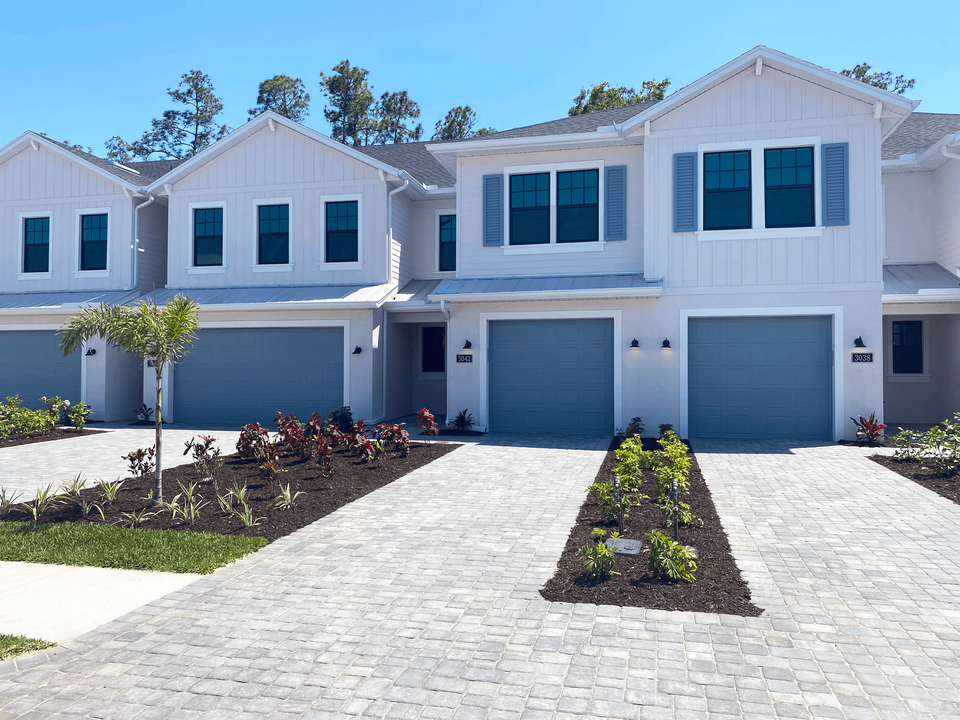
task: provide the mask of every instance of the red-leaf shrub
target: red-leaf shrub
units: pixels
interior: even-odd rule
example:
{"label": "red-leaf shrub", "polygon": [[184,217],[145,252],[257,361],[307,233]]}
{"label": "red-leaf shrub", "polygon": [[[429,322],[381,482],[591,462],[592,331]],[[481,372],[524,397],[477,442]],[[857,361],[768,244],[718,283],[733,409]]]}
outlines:
{"label": "red-leaf shrub", "polygon": [[388,425],[381,423],[374,427],[378,439],[385,447],[392,442],[394,451],[401,452],[403,458],[408,456],[410,446],[409,433],[399,424]]}
{"label": "red-leaf shrub", "polygon": [[417,425],[428,435],[439,435],[439,429],[435,421],[434,415],[430,413],[428,409],[424,407],[417,413]]}
{"label": "red-leaf shrub", "polygon": [[855,419],[851,417],[857,428],[856,437],[859,439],[863,437],[872,442],[877,442],[888,437],[882,431],[888,426],[875,420],[875,412],[873,412],[868,419],[861,415],[859,417],[859,422]]}
{"label": "red-leaf shrub", "polygon": [[242,457],[255,460],[259,462],[263,462],[267,460],[269,445],[269,432],[258,423],[253,423],[242,426],[236,447],[237,451]]}
{"label": "red-leaf shrub", "polygon": [[310,459],[312,450],[304,424],[300,423],[297,417],[292,414],[285,417],[282,413],[278,411],[276,421],[280,441],[292,452],[304,460]]}

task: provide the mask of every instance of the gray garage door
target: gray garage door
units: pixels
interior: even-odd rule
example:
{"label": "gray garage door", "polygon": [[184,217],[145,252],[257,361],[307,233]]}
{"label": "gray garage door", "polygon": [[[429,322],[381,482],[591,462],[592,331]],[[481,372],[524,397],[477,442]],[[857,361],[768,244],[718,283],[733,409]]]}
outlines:
{"label": "gray garage door", "polygon": [[501,432],[531,432],[609,434],[613,433],[613,320],[572,320],[514,321],[494,321],[489,324],[489,402],[491,430]]}
{"label": "gray garage door", "polygon": [[0,331],[0,399],[19,394],[25,405],[33,409],[40,408],[39,398],[43,396],[52,397],[59,396],[74,403],[80,401],[81,371],[81,355],[79,351],[65,358],[59,347],[59,337],[52,331]]}
{"label": "gray garage door", "polygon": [[695,437],[832,439],[833,431],[831,318],[827,317],[768,318],[713,318],[691,319],[689,329],[689,435]]}
{"label": "gray garage door", "polygon": [[235,329],[202,329],[194,346],[183,363],[176,367],[174,373],[174,420],[179,423],[220,423],[238,426],[256,421],[271,426],[278,411],[305,419],[315,412],[326,415],[343,404],[343,329],[336,328]]}

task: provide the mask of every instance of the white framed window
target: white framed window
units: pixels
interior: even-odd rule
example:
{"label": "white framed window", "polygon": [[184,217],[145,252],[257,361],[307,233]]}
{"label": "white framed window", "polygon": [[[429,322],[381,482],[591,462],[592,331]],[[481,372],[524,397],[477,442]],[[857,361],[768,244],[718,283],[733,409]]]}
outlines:
{"label": "white framed window", "polygon": [[434,224],[435,236],[434,255],[435,273],[455,274],[457,263],[457,221],[456,209],[442,209],[435,211]]}
{"label": "white framed window", "polygon": [[504,167],[504,254],[534,254],[602,251],[605,243],[604,232],[604,160],[585,161]]}
{"label": "white framed window", "polygon": [[189,239],[187,274],[224,274],[227,267],[225,259],[226,251],[224,240],[226,236],[225,230],[226,208],[225,201],[189,202],[188,210],[186,234]]}
{"label": "white framed window", "polygon": [[[818,237],[823,234],[821,215],[821,137],[784,138],[700,144],[697,149],[698,207],[698,240]],[[804,220],[785,227],[784,219],[773,204],[786,191],[805,198],[811,197],[813,221]],[[736,227],[732,229],[704,229],[710,225],[723,228],[723,218],[709,208],[710,203],[730,199],[738,204],[736,216],[729,219]],[[782,185],[783,174],[772,163],[792,163],[793,172],[807,173],[807,154],[813,167],[811,182],[797,182],[795,175],[786,186]],[[790,150],[800,150],[800,160],[795,152],[791,157]],[[724,188],[721,177],[729,179]],[[725,162],[731,166],[725,169],[720,166]],[[767,206],[768,196],[771,204],[769,213]],[[779,176],[773,185],[774,176],[778,172]],[[742,216],[746,212],[746,222]],[[768,227],[768,217],[772,226]]]}
{"label": "white framed window", "polygon": [[362,196],[358,194],[345,194],[341,195],[326,195],[321,197],[321,220],[323,227],[320,265],[333,269],[359,269],[363,263],[364,238],[363,240],[363,209]]}
{"label": "white framed window", "polygon": [[33,280],[48,279],[52,277],[52,247],[53,227],[52,212],[48,211],[24,212],[19,214],[19,250],[17,280]]}
{"label": "white framed window", "polygon": [[927,316],[911,315],[884,317],[885,332],[884,337],[884,373],[886,381],[897,383],[926,383],[931,381],[930,364],[929,325]]}
{"label": "white framed window", "polygon": [[253,248],[252,269],[253,273],[274,272],[291,272],[294,267],[292,255],[294,236],[292,232],[293,206],[292,198],[259,198],[254,200],[253,215]]}
{"label": "white framed window", "polygon": [[111,208],[107,207],[76,209],[75,276],[79,278],[100,278],[109,276],[111,269],[111,235],[112,231]]}

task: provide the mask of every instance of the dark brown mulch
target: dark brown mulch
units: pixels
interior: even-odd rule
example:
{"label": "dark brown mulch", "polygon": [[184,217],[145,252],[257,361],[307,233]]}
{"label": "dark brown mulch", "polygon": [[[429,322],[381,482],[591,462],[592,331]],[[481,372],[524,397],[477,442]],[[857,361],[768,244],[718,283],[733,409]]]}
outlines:
{"label": "dark brown mulch", "polygon": [[[280,494],[274,482],[266,482],[260,477],[257,464],[234,454],[227,456],[219,481],[221,495],[235,482],[248,487],[248,502],[257,517],[267,518],[261,525],[244,528],[239,518],[221,511],[213,488],[209,483],[198,487],[198,492],[209,504],[202,508],[200,518],[189,525],[164,510],[143,523],[140,527],[263,537],[272,542],[325,516],[355,500],[458,448],[459,444],[441,443],[411,443],[409,455],[404,458],[395,453],[382,462],[361,464],[345,451],[334,451],[332,458],[335,473],[328,479],[322,479],[314,461],[303,461],[291,454],[281,454],[282,466],[288,470],[281,475],[281,483],[290,484],[291,490],[304,492],[290,509],[270,508],[269,503]],[[147,507],[146,497],[154,482],[152,473],[148,478],[126,479],[113,504],[105,508],[105,521],[95,512],[85,520],[74,505],[63,505],[46,519],[52,522],[64,521],[127,524],[121,513],[135,511]],[[169,502],[179,491],[178,480],[186,485],[199,479],[192,465],[188,464],[165,469],[163,473],[163,499]],[[21,507],[17,507],[7,516],[7,520],[29,520],[31,515]],[[101,488],[94,486],[81,492],[82,499],[94,502],[99,498]]]}
{"label": "dark brown mulch", "polygon": [[929,464],[925,467],[923,462],[911,459],[900,460],[890,456],[877,455],[869,458],[875,462],[928,489],[955,503],[960,504],[960,474],[956,473],[948,474],[937,473]]}
{"label": "dark brown mulch", "polygon": [[[719,613],[756,617],[764,611],[750,602],[750,591],[735,562],[710,494],[695,458],[691,452],[690,493],[681,499],[690,504],[693,513],[703,519],[704,527],[680,528],[680,543],[696,547],[698,567],[694,584],[656,580],[647,568],[645,552],[636,557],[617,556],[615,569],[622,574],[598,581],[589,576],[576,552],[579,548],[594,542],[590,532],[595,528],[616,530],[616,523],[603,520],[598,506],[589,496],[582,506],[554,575],[541,590],[541,596],[550,601],[653,608],[657,609]],[[663,529],[672,537],[672,525],[668,528],[663,511],[649,500],[630,510],[630,517],[624,520],[624,537],[642,540],[648,546],[644,533],[652,529]],[[614,452],[620,441],[615,438],[595,479],[599,482],[610,480],[616,459]],[[657,495],[655,475],[650,471],[644,471],[641,492],[653,498]],[[660,449],[655,440],[644,438],[644,449]]]}
{"label": "dark brown mulch", "polygon": [[856,440],[841,440],[837,441],[837,444],[847,446],[870,448],[888,447],[891,448],[896,446],[893,440],[888,438],[889,439],[878,441]]}
{"label": "dark brown mulch", "polygon": [[0,448],[11,446],[23,445],[78,437],[104,433],[105,431],[99,430],[93,430],[89,428],[85,428],[81,431],[71,427],[57,427],[53,430],[43,435],[15,434],[10,436],[4,440],[0,441]]}
{"label": "dark brown mulch", "polygon": [[454,428],[439,428],[438,433],[439,436],[454,436],[473,437],[482,436],[486,433],[480,431],[470,430],[458,430]]}

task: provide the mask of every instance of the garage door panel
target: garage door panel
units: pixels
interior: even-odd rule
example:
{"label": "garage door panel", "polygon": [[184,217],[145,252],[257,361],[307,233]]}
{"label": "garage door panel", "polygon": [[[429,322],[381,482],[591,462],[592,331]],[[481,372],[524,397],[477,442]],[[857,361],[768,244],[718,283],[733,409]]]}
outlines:
{"label": "garage door panel", "polygon": [[[77,352],[65,357],[59,347],[60,338],[52,331],[0,331],[0,346],[2,353],[0,360],[0,399],[19,394],[24,405],[32,410],[41,408],[40,397],[61,397],[75,403],[81,400],[81,353]],[[95,411],[102,412],[104,408],[94,408]]]}
{"label": "garage door panel", "polygon": [[240,425],[252,422],[272,423],[277,411],[295,414],[303,419],[315,412],[326,415],[343,403],[343,328],[329,328],[272,328],[202,329],[190,354],[174,371],[174,414],[177,422],[217,423]]}
{"label": "garage door panel", "polygon": [[[492,430],[573,433],[610,433],[613,429],[613,375],[612,320],[583,320],[494,321],[490,323],[489,344],[490,423]],[[502,391],[511,386],[520,388],[519,397],[508,395]]]}
{"label": "garage door panel", "polygon": [[689,414],[691,434],[719,437],[787,437],[827,439],[832,435],[832,342],[830,317],[804,318],[729,318],[691,319],[689,330]]}

